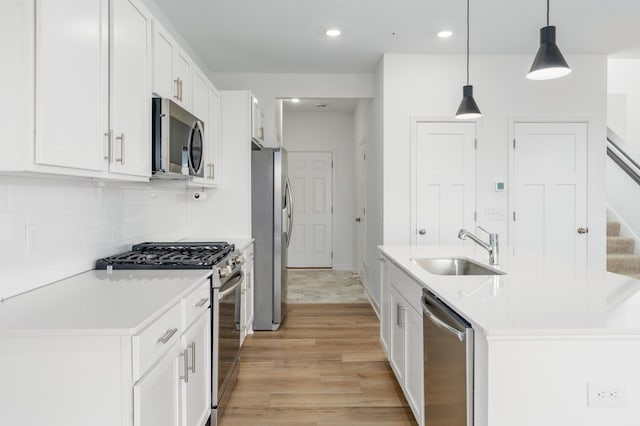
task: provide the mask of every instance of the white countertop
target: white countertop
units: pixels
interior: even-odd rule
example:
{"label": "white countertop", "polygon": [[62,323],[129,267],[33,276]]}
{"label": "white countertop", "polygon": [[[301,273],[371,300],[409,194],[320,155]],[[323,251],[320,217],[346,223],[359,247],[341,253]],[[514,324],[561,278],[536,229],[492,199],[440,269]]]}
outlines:
{"label": "white countertop", "polygon": [[91,335],[128,335],[136,333],[144,328],[155,319],[155,315],[166,310],[205,281],[211,274],[212,270],[115,270],[110,272],[99,270],[92,270],[48,285],[4,301],[0,303],[0,335],[81,335],[91,330]]}
{"label": "white countertop", "polygon": [[520,254],[513,256],[507,247],[501,247],[499,269],[507,274],[490,276],[445,276],[432,274],[412,262],[411,258],[467,257],[488,265],[488,253],[477,245],[463,246],[380,246],[381,251],[402,269],[429,289],[470,322],[476,328],[480,327],[487,336],[614,335],[631,335],[640,336],[640,280],[604,271],[599,271],[541,256]]}

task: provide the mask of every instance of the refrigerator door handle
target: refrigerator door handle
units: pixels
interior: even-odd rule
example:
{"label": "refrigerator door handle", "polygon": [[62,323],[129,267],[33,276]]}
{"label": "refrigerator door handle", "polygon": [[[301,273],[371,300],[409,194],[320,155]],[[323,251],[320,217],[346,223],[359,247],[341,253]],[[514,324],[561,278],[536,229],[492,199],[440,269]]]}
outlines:
{"label": "refrigerator door handle", "polygon": [[287,228],[287,240],[286,245],[288,249],[290,243],[292,234],[293,226],[293,198],[292,194],[291,185],[288,177],[285,182],[285,205],[286,203],[288,221]]}

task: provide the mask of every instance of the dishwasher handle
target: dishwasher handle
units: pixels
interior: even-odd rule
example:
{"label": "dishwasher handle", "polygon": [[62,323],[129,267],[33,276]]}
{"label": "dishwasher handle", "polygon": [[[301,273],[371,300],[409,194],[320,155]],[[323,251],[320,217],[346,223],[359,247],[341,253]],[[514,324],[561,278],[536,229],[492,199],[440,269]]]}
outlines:
{"label": "dishwasher handle", "polygon": [[460,342],[464,342],[466,338],[466,332],[460,331],[451,326],[447,324],[435,315],[430,309],[424,296],[421,301],[424,315],[435,325],[439,328],[452,335],[456,337]]}

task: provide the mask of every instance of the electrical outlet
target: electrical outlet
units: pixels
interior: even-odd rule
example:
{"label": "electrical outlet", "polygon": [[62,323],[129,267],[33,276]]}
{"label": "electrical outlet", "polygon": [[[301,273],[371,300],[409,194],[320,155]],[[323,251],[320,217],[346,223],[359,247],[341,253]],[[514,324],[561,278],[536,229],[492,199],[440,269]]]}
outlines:
{"label": "electrical outlet", "polygon": [[627,406],[627,389],[625,384],[596,382],[590,382],[588,385],[588,405],[592,407],[616,407]]}

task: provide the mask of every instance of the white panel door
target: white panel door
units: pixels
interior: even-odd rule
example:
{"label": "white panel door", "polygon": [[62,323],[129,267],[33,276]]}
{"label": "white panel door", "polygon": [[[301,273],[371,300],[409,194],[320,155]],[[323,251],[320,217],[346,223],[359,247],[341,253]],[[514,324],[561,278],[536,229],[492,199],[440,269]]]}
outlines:
{"label": "white panel door", "polygon": [[288,159],[288,174],[292,189],[294,203],[294,214],[292,238],[288,251],[288,267],[314,268],[332,268],[332,154],[325,152],[289,152]]}
{"label": "white panel door", "polygon": [[151,14],[134,0],[112,0],[111,47],[111,78],[110,83],[111,95],[110,110],[111,124],[114,134],[112,151],[113,155],[110,167],[110,172],[149,177],[151,173],[151,139],[149,121],[151,115],[150,106],[151,26]]}
{"label": "white panel door", "polygon": [[109,15],[108,0],[60,0],[54,1],[38,0],[36,7],[36,163],[102,171],[108,168],[105,134],[108,130],[108,75]]}
{"label": "white panel door", "polygon": [[458,231],[462,228],[473,230],[475,226],[475,123],[433,122],[417,122],[415,130],[415,157],[414,161],[415,191],[415,237],[414,241],[418,244],[462,244],[461,240],[457,239]]}
{"label": "white panel door", "polygon": [[512,244],[516,254],[520,250],[537,253],[586,264],[587,234],[582,232],[579,228],[587,229],[587,199],[586,195],[587,175],[587,123],[514,123],[514,143],[511,148],[512,153],[513,193],[513,233]]}

